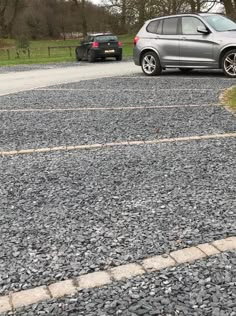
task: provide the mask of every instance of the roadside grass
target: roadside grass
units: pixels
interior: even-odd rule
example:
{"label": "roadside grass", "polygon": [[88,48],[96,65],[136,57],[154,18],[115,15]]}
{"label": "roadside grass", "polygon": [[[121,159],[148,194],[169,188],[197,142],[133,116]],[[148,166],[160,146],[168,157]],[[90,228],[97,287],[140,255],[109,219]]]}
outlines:
{"label": "roadside grass", "polygon": [[[45,40],[29,41],[29,49],[17,49],[17,43],[15,40],[5,39],[0,39],[0,66],[8,66],[22,64],[39,64],[55,62],[70,62],[75,61],[75,55],[74,51],[76,46],[80,43],[80,39],[58,40]],[[118,36],[119,40],[123,42],[123,55],[124,59],[130,58],[132,56],[133,46],[133,41],[134,35],[127,34]]]}
{"label": "roadside grass", "polygon": [[233,87],[227,90],[226,91],[223,96],[222,100],[225,106],[231,110],[232,112],[236,113],[236,86]]}

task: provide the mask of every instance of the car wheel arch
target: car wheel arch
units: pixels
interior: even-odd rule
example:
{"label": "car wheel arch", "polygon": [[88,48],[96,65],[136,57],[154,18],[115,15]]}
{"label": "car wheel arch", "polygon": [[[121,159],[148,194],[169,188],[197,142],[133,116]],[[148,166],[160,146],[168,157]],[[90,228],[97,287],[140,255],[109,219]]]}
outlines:
{"label": "car wheel arch", "polygon": [[227,52],[232,51],[230,50],[236,49],[236,45],[231,45],[224,47],[221,51],[219,57],[219,66],[220,70],[222,68],[222,64],[223,58]]}
{"label": "car wheel arch", "polygon": [[140,66],[141,64],[141,62],[144,55],[145,54],[148,52],[152,52],[156,53],[159,59],[160,63],[161,63],[160,55],[158,51],[156,49],[152,48],[146,48],[142,50],[140,54],[139,61]]}

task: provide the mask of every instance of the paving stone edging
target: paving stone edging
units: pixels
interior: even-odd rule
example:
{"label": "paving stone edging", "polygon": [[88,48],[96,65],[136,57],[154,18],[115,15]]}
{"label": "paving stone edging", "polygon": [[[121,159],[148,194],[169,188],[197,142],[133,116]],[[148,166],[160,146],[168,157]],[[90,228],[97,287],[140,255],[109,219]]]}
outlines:
{"label": "paving stone edging", "polygon": [[169,138],[157,139],[153,140],[139,141],[132,141],[114,142],[101,144],[75,145],[68,146],[50,147],[46,148],[28,149],[17,150],[7,151],[1,151],[0,156],[7,156],[27,154],[42,153],[54,152],[61,151],[66,151],[92,149],[96,149],[110,147],[121,146],[144,145],[151,145],[163,143],[169,143],[185,141],[200,140],[205,140],[216,139],[221,138],[236,137],[236,131],[231,133],[217,134],[208,135],[192,136],[187,137]]}
{"label": "paving stone edging", "polygon": [[99,287],[118,281],[151,272],[160,270],[169,267],[191,262],[230,250],[236,250],[236,236],[226,238],[209,243],[200,244],[196,246],[175,251],[165,254],[148,258],[139,263],[132,263],[123,265],[104,271],[95,272],[86,274],[73,279],[57,282],[47,286],[42,286],[9,294],[9,295],[0,297],[0,313],[11,311],[13,311],[18,308],[27,306],[54,298],[59,298],[68,295],[72,295],[83,289]]}

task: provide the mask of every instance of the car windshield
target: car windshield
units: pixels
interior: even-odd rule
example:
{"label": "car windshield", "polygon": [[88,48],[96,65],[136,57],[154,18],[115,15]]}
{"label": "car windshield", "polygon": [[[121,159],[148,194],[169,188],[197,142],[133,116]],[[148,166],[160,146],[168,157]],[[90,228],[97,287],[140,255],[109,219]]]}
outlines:
{"label": "car windshield", "polygon": [[203,17],[211,27],[215,29],[217,31],[222,32],[227,31],[231,31],[236,30],[236,23],[231,20],[230,19],[220,15],[205,15],[207,16],[203,16]]}
{"label": "car windshield", "polygon": [[103,36],[98,36],[96,37],[96,41],[101,42],[113,41],[117,41],[118,40],[116,36],[110,35],[101,35]]}

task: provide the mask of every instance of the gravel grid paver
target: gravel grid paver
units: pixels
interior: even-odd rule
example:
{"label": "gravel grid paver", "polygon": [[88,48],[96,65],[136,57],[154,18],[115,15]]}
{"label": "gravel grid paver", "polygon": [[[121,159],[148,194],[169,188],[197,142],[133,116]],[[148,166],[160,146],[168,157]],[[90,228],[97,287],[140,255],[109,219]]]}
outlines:
{"label": "gravel grid paver", "polygon": [[60,67],[61,68],[69,67],[77,65],[77,63],[72,63],[74,62],[68,63],[70,62],[66,63],[66,62],[64,63],[56,63],[40,64],[36,64],[20,65],[4,66],[0,66],[0,73],[18,72],[36,70],[58,68]]}
{"label": "gravel grid paver", "polygon": [[156,109],[120,110],[113,111],[111,110],[84,111],[80,112],[76,111],[49,113],[51,112],[0,112],[0,120],[2,123],[0,129],[0,150],[16,150],[36,148],[64,146],[86,144],[141,140],[151,140],[161,138],[168,138],[186,136],[226,133],[236,131],[236,123],[235,118],[221,107],[210,107]]}
{"label": "gravel grid paver", "polygon": [[17,312],[5,313],[1,316],[35,316],[39,315],[64,316],[112,316],[116,315],[129,316],[135,316],[139,315],[150,316],[236,316],[236,251],[216,255],[213,257],[197,261],[193,263],[169,268],[163,270],[157,273],[153,273],[123,281],[115,282],[104,287],[80,291],[77,295],[32,305],[26,308],[21,308]]}
{"label": "gravel grid paver", "polygon": [[[0,295],[51,283],[95,271],[99,271],[152,256],[215,240],[236,234],[235,193],[236,182],[235,137],[215,140],[207,140],[114,148],[18,156],[0,157],[0,173],[1,177],[0,202]],[[72,315],[80,316],[137,315],[179,316],[184,315],[235,316],[235,251],[203,261],[166,270],[157,275],[152,274],[125,282],[94,290],[81,292],[78,297],[38,304],[14,313],[18,315]],[[235,118],[218,106],[195,108],[171,108],[167,109],[120,111],[100,112],[17,113],[1,112],[0,116],[3,121],[0,148],[11,149],[35,148],[49,146],[75,145],[87,142],[92,143],[109,141],[150,139],[150,125],[158,131],[158,137],[175,137],[189,135],[235,132]],[[222,90],[236,83],[215,72],[195,72],[188,77],[173,71],[157,78],[135,77],[107,78],[51,87],[56,90],[34,90],[0,97],[0,109],[34,109],[84,107],[113,107],[203,104],[219,103],[218,97]],[[214,89],[210,90],[170,90],[170,89]],[[161,282],[173,282],[173,291],[169,289],[169,283]],[[58,90],[67,88],[75,91]],[[150,296],[150,288],[155,290]]]}
{"label": "gravel grid paver", "polygon": [[197,141],[172,144],[147,145],[66,153],[42,154],[22,156],[2,157],[0,167],[2,185],[1,190],[0,223],[1,231],[0,244],[1,248],[0,259],[0,294],[36,286],[94,271],[101,270],[128,262],[134,262],[153,255],[164,253],[192,245],[211,241],[236,234],[235,199],[235,139]]}
{"label": "gravel grid paver", "polygon": [[[83,67],[88,66],[91,64],[87,62],[80,62],[72,61],[70,62],[51,63],[41,64],[27,64],[7,66],[0,66],[0,73],[18,72],[35,70],[50,69],[64,68],[77,66],[79,67]],[[102,63],[107,66],[109,64],[113,64],[117,62],[111,59],[109,60],[103,61]],[[121,62],[129,61],[132,59],[130,58],[126,58]],[[222,76],[222,73],[217,74]],[[99,64],[99,61],[95,62]]]}
{"label": "gravel grid paver", "polygon": [[39,90],[35,90],[3,96],[0,99],[0,109],[18,109],[33,108],[31,109],[40,108],[63,108],[86,107],[119,107],[140,106],[177,105],[200,104],[219,103],[218,99],[219,95],[214,90],[192,91],[191,90],[187,91],[178,90],[172,91],[173,90],[165,91],[154,91],[147,90],[147,92],[139,91],[134,92],[129,90],[125,91],[123,87],[123,91],[115,90],[111,92],[104,91],[95,91],[83,90],[79,91],[71,90],[67,91],[63,90],[56,91],[50,90],[45,91]]}
{"label": "gravel grid paver", "polygon": [[183,76],[179,73],[175,73],[174,75],[166,77],[167,76],[153,77],[143,77],[142,75],[138,76],[137,75],[133,76],[115,77],[110,80],[109,78],[105,78],[97,80],[86,80],[78,82],[67,84],[58,84],[60,85],[46,87],[45,89],[90,89],[88,90],[100,89],[105,90],[110,89],[119,90],[121,93],[123,89],[136,90],[155,90],[156,92],[160,89],[214,89],[214,90],[227,88],[232,85],[236,83],[236,80],[227,78],[223,76],[219,78],[211,77],[202,77],[200,78],[196,76],[192,75]]}

